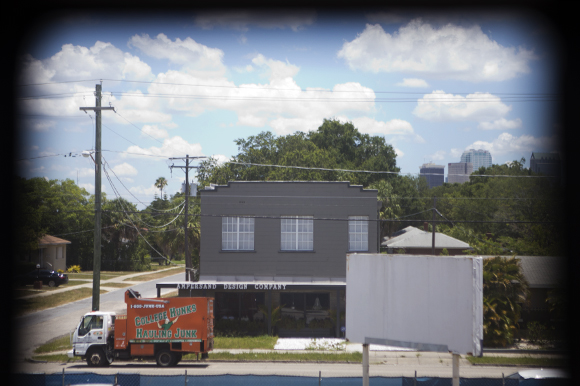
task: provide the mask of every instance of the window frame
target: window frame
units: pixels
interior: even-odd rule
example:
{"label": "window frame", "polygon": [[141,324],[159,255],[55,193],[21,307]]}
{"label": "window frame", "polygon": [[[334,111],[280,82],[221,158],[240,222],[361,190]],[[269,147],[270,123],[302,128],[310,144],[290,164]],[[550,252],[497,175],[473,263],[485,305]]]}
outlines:
{"label": "window frame", "polygon": [[[359,216],[348,216],[348,248],[349,252],[369,252],[369,229],[368,225],[369,221],[369,216]],[[357,235],[362,236],[360,241],[355,239]],[[359,249],[356,243],[360,243],[360,247]],[[359,226],[361,226],[361,230],[359,231]],[[364,238],[366,238],[366,244],[365,244]],[[355,228],[353,232],[353,227]]]}
{"label": "window frame", "polygon": [[[222,219],[222,230],[221,251],[255,251],[255,219],[251,217],[241,216],[223,216]],[[235,235],[235,244],[235,248],[223,248],[229,246],[226,244],[233,242],[234,240],[230,240],[224,237],[226,235]],[[251,231],[240,231],[240,225],[251,225]],[[240,240],[240,235],[251,235],[250,240]],[[236,231],[228,231],[227,227],[230,225],[235,225]],[[249,248],[241,248],[242,243],[250,243]],[[231,219],[236,219],[235,224],[228,224],[227,221]],[[248,224],[241,224],[240,220],[249,220]],[[224,225],[226,226],[226,230],[224,230]]]}
{"label": "window frame", "polygon": [[[314,225],[314,216],[292,215],[294,216],[282,216],[281,221],[281,231],[280,233],[281,237],[280,250],[283,252],[314,252]],[[285,231],[285,223],[289,220],[295,220],[290,226],[295,229],[290,231]],[[300,237],[305,235],[310,235],[309,240],[300,240]],[[284,235],[293,235],[293,240],[284,239]],[[287,242],[292,242],[294,248],[286,248]],[[305,226],[310,229],[305,232],[300,230],[300,228]],[[307,247],[300,248],[300,243],[306,243]],[[303,223],[299,220],[308,220]]]}

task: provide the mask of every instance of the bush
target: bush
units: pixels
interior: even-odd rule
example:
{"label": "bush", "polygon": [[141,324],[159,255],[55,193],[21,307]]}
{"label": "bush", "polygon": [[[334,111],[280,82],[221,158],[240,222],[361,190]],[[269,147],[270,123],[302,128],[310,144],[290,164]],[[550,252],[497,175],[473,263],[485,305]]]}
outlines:
{"label": "bush", "polygon": [[528,340],[531,343],[537,344],[541,346],[548,344],[550,340],[549,331],[547,327],[543,324],[536,321],[534,321],[527,324],[527,328],[528,330],[527,334]]}
{"label": "bush", "polygon": [[71,265],[67,270],[68,273],[80,273],[81,271],[81,266],[79,265]]}
{"label": "bush", "polygon": [[58,269],[57,272],[62,274],[63,272],[64,274],[64,270],[60,269]]}

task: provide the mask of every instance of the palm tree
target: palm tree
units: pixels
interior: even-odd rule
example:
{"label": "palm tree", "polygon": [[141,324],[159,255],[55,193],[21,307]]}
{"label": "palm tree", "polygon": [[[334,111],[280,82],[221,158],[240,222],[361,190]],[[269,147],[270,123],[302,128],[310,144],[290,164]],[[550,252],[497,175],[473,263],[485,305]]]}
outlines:
{"label": "palm tree", "polygon": [[160,189],[161,195],[160,193],[160,198],[163,199],[163,194],[162,192],[164,187],[167,186],[168,182],[167,181],[164,177],[159,177],[156,181],[154,185],[155,185],[155,187]]}

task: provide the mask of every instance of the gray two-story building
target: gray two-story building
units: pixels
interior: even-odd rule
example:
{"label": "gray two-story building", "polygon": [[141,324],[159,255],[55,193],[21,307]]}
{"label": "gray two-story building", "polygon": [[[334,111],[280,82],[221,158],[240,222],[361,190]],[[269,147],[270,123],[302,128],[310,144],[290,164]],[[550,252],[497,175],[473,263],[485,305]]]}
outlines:
{"label": "gray two-story building", "polygon": [[200,191],[201,209],[200,277],[198,282],[160,283],[157,288],[178,288],[180,296],[215,296],[215,319],[264,320],[268,323],[268,332],[272,331],[270,313],[278,307],[283,324],[296,319],[298,327],[292,329],[278,328],[279,336],[289,335],[300,336],[300,328],[311,334],[315,330],[307,326],[324,327],[338,337],[345,308],[346,268],[346,255],[350,253],[379,253],[379,238],[377,190],[370,190],[344,182],[327,182],[267,181],[245,182],[240,181],[221,186],[212,186]]}

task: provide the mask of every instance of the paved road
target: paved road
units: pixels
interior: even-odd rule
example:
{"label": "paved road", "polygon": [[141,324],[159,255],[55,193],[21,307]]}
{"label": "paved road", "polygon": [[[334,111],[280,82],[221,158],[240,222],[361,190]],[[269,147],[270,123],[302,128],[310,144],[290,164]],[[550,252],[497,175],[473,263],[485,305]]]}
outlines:
{"label": "paved road", "polygon": [[[84,362],[71,364],[47,363],[36,364],[26,363],[20,371],[30,373],[62,373],[63,369],[66,373],[81,372],[92,372],[102,374],[131,373],[138,373],[146,375],[182,375],[187,371],[188,376],[203,375],[221,375],[225,374],[238,375],[270,375],[318,377],[320,370],[323,377],[362,377],[362,364],[336,363],[296,363],[262,362],[189,362],[185,361],[172,368],[158,368],[154,362],[115,362],[107,368],[89,368]],[[424,361],[411,359],[406,363],[394,361],[380,364],[374,363],[370,365],[370,376],[398,377],[403,376],[412,378],[417,370],[417,377],[443,377],[450,378],[452,374],[452,368],[450,363],[443,363],[423,357]],[[460,377],[469,378],[501,378],[503,372],[506,376],[524,368],[514,367],[460,366]]]}
{"label": "paved road", "polygon": [[[31,358],[34,349],[52,339],[70,333],[77,325],[81,317],[87,312],[91,312],[92,302],[92,297],[75,302],[25,315],[14,319],[15,332],[19,338],[12,352],[15,370],[18,371],[24,362],[24,358]],[[111,288],[110,292],[100,295],[100,309],[105,310],[126,313],[126,308],[124,301],[124,294],[127,288],[131,288],[141,293],[142,297],[156,297],[156,282],[183,280],[184,274],[179,274],[145,282],[139,282],[129,287],[123,288]],[[106,288],[106,282],[102,282],[101,287]],[[120,277],[115,280],[120,282],[124,277]],[[127,277],[136,276],[132,274]]]}

